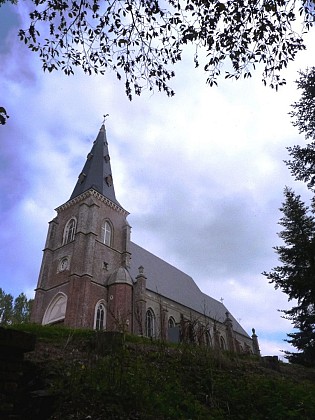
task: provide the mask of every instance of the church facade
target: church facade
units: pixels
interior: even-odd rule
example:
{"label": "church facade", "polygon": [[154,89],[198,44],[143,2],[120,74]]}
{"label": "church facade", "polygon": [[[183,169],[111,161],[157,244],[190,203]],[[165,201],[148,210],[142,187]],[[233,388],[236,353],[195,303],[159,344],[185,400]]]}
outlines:
{"label": "church facade", "polygon": [[251,338],[222,303],[203,293],[191,277],[131,241],[130,236],[130,226],[127,220],[128,213],[116,199],[105,127],[102,125],[69,200],[56,209],[57,216],[50,222],[32,312],[32,321],[41,324],[65,323],[68,327],[115,331],[124,331],[153,338],[201,344],[232,351],[259,354],[258,340],[254,330]]}

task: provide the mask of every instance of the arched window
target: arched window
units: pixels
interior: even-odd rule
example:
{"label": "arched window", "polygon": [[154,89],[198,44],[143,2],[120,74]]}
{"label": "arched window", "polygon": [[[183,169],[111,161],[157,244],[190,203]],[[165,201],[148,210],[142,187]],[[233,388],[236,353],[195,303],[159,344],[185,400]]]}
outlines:
{"label": "arched window", "polygon": [[55,323],[63,321],[65,317],[67,302],[67,297],[64,293],[60,292],[52,299],[45,312],[42,323],[43,325]]}
{"label": "arched window", "polygon": [[224,339],[221,335],[220,340],[220,347],[222,350],[226,350],[226,344]]}
{"label": "arched window", "polygon": [[109,222],[108,221],[104,221],[102,227],[102,241],[105,245],[110,246],[112,241],[112,228]]}
{"label": "arched window", "polygon": [[63,244],[66,244],[74,240],[76,229],[76,220],[75,218],[71,218],[67,223],[65,227],[64,232]]}
{"label": "arched window", "polygon": [[168,328],[174,328],[176,324],[175,321],[175,319],[171,316],[168,321]]}
{"label": "arched window", "polygon": [[94,327],[94,329],[99,330],[104,330],[106,327],[106,310],[105,306],[103,302],[98,302],[95,308]]}
{"label": "arched window", "polygon": [[150,338],[154,338],[155,336],[155,316],[153,310],[150,308],[149,308],[146,313],[146,320],[145,324],[146,336]]}
{"label": "arched window", "polygon": [[212,339],[209,331],[207,331],[205,332],[205,336],[206,346],[208,347],[212,347]]}

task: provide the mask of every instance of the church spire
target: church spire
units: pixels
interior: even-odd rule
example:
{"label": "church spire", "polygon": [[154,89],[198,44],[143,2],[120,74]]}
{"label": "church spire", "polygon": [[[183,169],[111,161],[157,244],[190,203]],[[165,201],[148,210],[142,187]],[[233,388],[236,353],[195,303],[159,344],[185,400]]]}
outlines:
{"label": "church spire", "polygon": [[82,171],[79,176],[77,183],[70,198],[70,200],[92,188],[113,202],[119,204],[116,199],[112,176],[108,146],[106,135],[105,125],[103,124],[89,154],[87,155],[87,159]]}

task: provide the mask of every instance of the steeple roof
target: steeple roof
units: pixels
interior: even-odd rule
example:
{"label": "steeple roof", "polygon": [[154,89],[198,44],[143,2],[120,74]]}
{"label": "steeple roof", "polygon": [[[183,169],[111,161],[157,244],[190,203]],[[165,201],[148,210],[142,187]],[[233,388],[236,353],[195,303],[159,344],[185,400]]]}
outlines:
{"label": "steeple roof", "polygon": [[79,176],[77,183],[69,200],[71,200],[88,190],[92,188],[116,204],[120,205],[116,199],[110,162],[105,126],[104,123],[101,127],[97,137],[93,144],[91,151],[87,156],[87,159],[82,171]]}

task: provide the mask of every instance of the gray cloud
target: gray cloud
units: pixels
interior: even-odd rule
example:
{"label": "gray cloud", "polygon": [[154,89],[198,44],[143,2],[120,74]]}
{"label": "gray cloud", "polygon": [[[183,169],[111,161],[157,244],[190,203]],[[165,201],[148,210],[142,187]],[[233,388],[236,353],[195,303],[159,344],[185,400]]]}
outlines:
{"label": "gray cloud", "polygon": [[294,185],[290,175],[281,161],[286,158],[285,146],[302,140],[290,124],[287,113],[296,93],[292,81],[296,77],[294,71],[290,75],[291,84],[278,93],[263,88],[256,80],[225,84],[217,89],[205,88],[203,72],[191,73],[190,63],[184,62],[177,67],[178,78],[173,82],[178,94],[172,99],[156,94],[137,98],[131,103],[125,98],[122,85],[110,75],[103,77],[87,77],[80,74],[69,78],[60,73],[42,74],[39,59],[13,39],[10,50],[1,48],[0,89],[10,116],[9,124],[0,128],[1,167],[0,190],[2,198],[0,208],[0,239],[3,246],[0,251],[1,286],[8,292],[16,294],[23,290],[29,292],[36,284],[48,222],[54,215],[54,208],[68,200],[105,113],[111,114],[106,124],[116,193],[119,201],[130,213],[133,240],[193,276],[201,288],[216,298],[223,297],[234,315],[241,318],[245,327],[257,326],[267,353],[283,343],[274,336],[284,334],[289,327],[276,310],[286,304],[286,297],[267,283],[260,273],[273,267],[277,260],[271,247],[279,241],[276,235],[284,184]]}

